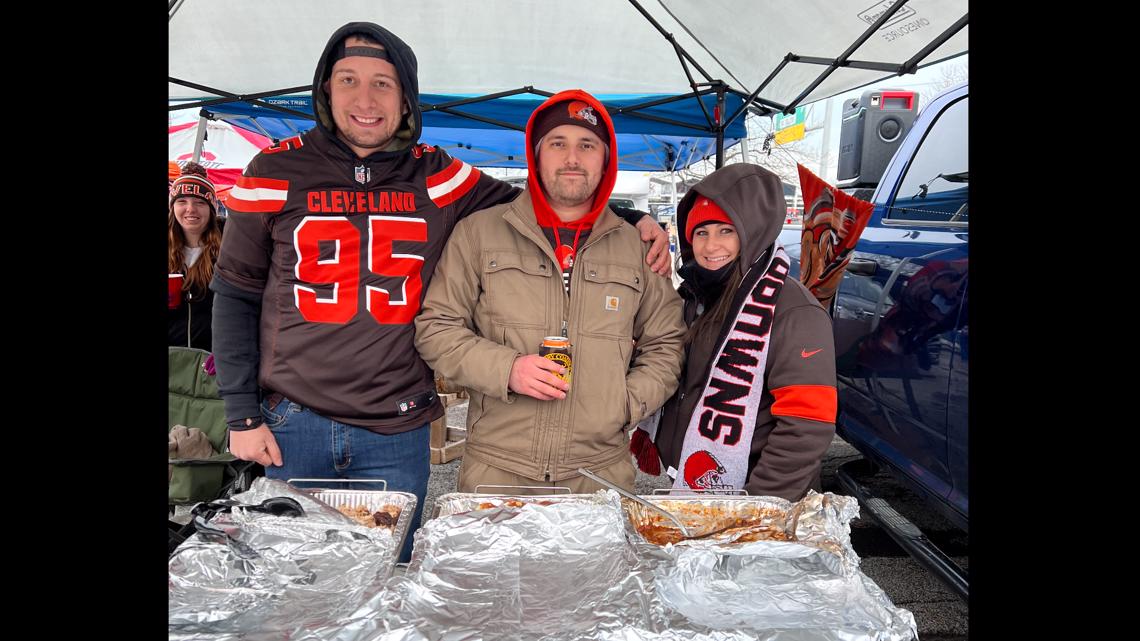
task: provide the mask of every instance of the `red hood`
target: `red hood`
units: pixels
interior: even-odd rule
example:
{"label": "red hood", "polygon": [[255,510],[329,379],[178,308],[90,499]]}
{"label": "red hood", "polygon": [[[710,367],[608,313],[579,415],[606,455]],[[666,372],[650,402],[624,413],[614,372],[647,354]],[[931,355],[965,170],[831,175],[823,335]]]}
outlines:
{"label": "red hood", "polygon": [[[573,89],[560,92],[552,96],[532,112],[526,127],[526,152],[528,171],[528,187],[534,207],[537,221],[542,226],[550,226],[555,222],[562,227],[571,229],[590,228],[607,204],[616,182],[617,168],[617,154],[616,137],[612,121],[604,106],[591,95],[579,89]],[[568,100],[581,100],[592,106],[601,116],[606,125],[610,137],[609,150],[609,161],[605,167],[604,174],[595,194],[593,206],[589,212],[577,221],[569,222],[561,222],[546,200],[545,194],[541,187],[539,176],[536,172],[537,166],[532,138],[532,130],[536,115],[554,103]]]}

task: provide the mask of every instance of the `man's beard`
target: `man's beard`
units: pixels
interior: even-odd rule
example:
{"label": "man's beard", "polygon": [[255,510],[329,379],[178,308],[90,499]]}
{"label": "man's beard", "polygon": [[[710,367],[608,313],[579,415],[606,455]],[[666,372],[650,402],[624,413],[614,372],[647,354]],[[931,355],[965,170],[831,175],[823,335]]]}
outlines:
{"label": "man's beard", "polygon": [[578,206],[590,201],[597,187],[597,183],[591,185],[589,179],[581,180],[568,183],[560,180],[560,172],[555,177],[554,184],[546,188],[552,204],[568,207]]}

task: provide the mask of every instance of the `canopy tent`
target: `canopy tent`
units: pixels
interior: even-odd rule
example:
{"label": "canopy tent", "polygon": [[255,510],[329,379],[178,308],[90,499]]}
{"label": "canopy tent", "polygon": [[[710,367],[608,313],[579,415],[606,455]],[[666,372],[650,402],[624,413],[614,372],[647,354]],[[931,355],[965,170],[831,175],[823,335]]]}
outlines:
{"label": "canopy tent", "polygon": [[[451,155],[477,166],[526,168],[524,127],[532,112],[546,97],[526,93],[464,105],[464,111],[486,121],[457,116],[440,110],[437,106],[473,98],[428,94],[420,94],[424,123],[422,142],[446,149]],[[715,153],[716,135],[697,128],[704,125],[693,118],[701,113],[695,98],[689,98],[648,108],[643,112],[661,120],[645,120],[619,114],[613,116],[618,136],[619,168],[625,170],[672,171],[686,167]],[[202,109],[212,117],[278,140],[296,135],[313,127],[311,95],[295,95],[279,98],[265,98],[265,102],[302,112],[307,118],[239,101],[213,105]],[[644,103],[663,96],[598,96],[611,109],[620,109],[627,105]],[[732,144],[747,134],[743,122],[739,120],[726,130],[726,141]],[[734,96],[727,96],[726,107],[737,108],[744,101]],[[703,96],[706,108],[715,109],[715,96]]]}
{"label": "canopy tent", "polygon": [[[967,0],[886,0],[868,7],[867,0],[798,0],[794,3],[766,6],[750,0],[579,0],[573,3],[537,2],[533,0],[484,0],[478,3],[420,0],[413,12],[403,0],[342,0],[333,4],[303,0],[250,0],[233,4],[220,0],[174,0],[170,6],[169,45],[170,99],[199,99],[198,108],[235,100],[254,100],[309,91],[313,67],[330,33],[348,21],[378,21],[413,47],[419,62],[421,89],[428,94],[481,96],[524,91],[547,93],[577,87],[598,95],[681,95],[700,91],[720,101],[731,95],[743,99],[739,107],[710,109],[692,99],[689,118],[717,141],[718,165],[722,157],[725,129],[740,119],[747,105],[760,114],[784,111],[967,52]],[[613,114],[654,121],[634,104]],[[461,113],[469,106],[454,106],[449,113]]]}

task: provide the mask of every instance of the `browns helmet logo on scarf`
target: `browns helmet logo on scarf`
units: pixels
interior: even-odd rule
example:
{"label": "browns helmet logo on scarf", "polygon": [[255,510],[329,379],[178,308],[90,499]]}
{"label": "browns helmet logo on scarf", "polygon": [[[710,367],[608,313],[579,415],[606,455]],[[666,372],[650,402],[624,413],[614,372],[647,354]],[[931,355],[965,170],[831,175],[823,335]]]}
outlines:
{"label": "browns helmet logo on scarf", "polygon": [[594,111],[593,107],[582,101],[575,100],[568,103],[568,109],[570,117],[588,122],[594,126],[598,125],[597,117]]}
{"label": "browns helmet logo on scarf", "polygon": [[722,476],[727,471],[722,464],[709,452],[705,450],[699,450],[690,455],[685,464],[683,473],[686,482],[692,489],[731,489],[732,485],[722,481]]}

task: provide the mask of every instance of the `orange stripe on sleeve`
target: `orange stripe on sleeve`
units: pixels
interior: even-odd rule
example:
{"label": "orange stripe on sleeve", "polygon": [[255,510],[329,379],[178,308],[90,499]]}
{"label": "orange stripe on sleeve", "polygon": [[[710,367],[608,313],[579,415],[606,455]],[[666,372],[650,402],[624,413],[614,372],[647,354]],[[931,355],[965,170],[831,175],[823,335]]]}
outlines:
{"label": "orange stripe on sleeve", "polygon": [[770,411],[774,415],[802,418],[834,424],[837,412],[837,390],[835,386],[821,385],[792,385],[776,389],[770,390],[775,399]]}

